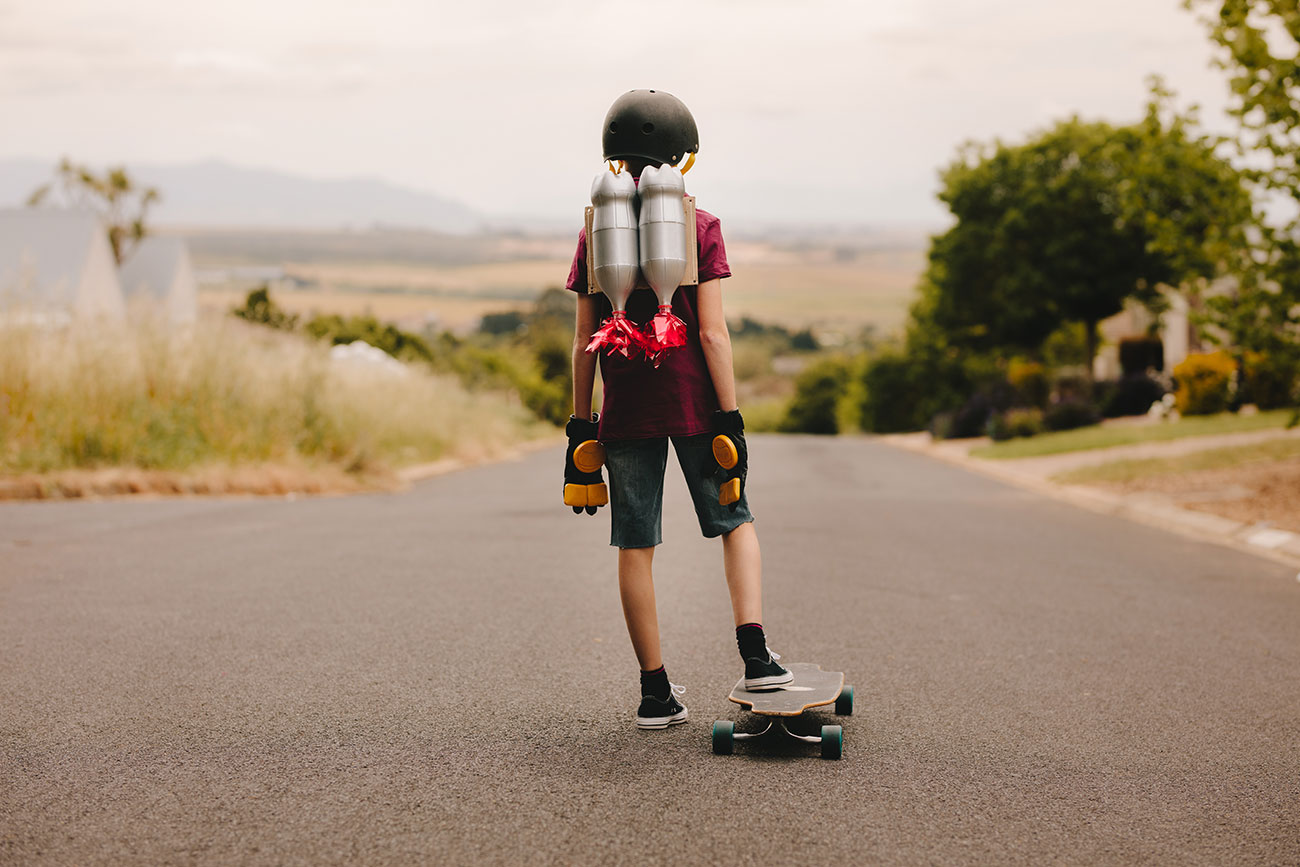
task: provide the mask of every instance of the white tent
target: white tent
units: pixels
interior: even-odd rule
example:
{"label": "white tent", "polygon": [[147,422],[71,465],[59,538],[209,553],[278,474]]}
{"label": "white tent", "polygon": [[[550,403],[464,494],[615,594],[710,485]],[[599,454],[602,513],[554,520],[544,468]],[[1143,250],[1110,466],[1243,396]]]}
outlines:
{"label": "white tent", "polygon": [[94,214],[82,211],[55,209],[0,209],[0,315],[50,322],[99,317],[122,319],[125,315],[125,302],[105,228]]}
{"label": "white tent", "polygon": [[145,308],[158,311],[170,322],[177,324],[193,322],[197,316],[198,302],[198,288],[187,247],[180,238],[147,237],[131,251],[119,271],[119,277],[129,305],[134,309]]}

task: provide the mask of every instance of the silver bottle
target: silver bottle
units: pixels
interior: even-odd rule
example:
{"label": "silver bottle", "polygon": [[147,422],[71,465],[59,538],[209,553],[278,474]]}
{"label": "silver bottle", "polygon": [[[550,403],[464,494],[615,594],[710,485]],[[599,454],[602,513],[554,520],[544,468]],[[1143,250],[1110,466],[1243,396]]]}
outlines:
{"label": "silver bottle", "polygon": [[687,247],[688,239],[684,201],[685,185],[680,169],[666,164],[660,167],[647,166],[641,174],[639,190],[640,208],[639,222],[640,264],[641,272],[657,296],[660,307],[671,304],[672,299],[685,274],[687,263]]}
{"label": "silver bottle", "polygon": [[591,193],[593,208],[593,225],[589,254],[592,258],[594,274],[597,286],[610,300],[614,311],[622,311],[638,280],[638,231],[636,210],[637,188],[631,175],[625,171],[617,174],[603,169],[593,181]]}

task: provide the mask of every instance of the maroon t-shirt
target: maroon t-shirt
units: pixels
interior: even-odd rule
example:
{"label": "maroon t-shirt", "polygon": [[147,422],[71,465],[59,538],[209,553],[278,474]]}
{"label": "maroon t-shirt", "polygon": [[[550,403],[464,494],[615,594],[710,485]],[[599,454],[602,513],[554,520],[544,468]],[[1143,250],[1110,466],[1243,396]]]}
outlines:
{"label": "maroon t-shirt", "polygon": [[[602,441],[699,434],[712,431],[712,413],[720,408],[699,338],[697,286],[681,286],[674,295],[671,310],[687,324],[687,345],[668,351],[658,368],[640,356],[630,359],[600,351],[600,368],[603,384],[603,402],[599,432]],[[697,208],[696,219],[699,282],[731,276],[718,218]],[[627,304],[627,316],[641,327],[657,312],[658,299],[649,288],[634,290]],[[580,234],[566,288],[584,294],[588,291],[585,228]],[[612,306],[604,293],[597,293],[601,322],[611,314]]]}

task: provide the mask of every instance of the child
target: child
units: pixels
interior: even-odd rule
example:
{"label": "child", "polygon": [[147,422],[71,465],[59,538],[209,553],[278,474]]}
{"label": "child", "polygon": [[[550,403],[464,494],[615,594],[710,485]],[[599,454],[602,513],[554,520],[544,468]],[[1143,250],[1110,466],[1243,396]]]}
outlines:
{"label": "child", "polygon": [[[723,538],[724,564],[747,688],[775,687],[794,678],[768,649],[762,626],[760,550],[743,487],[747,468],[747,453],[735,390],[730,339],[724,317],[720,279],[730,276],[718,218],[696,209],[699,286],[680,286],[674,297],[671,311],[687,325],[687,344],[666,353],[658,367],[641,358],[601,352],[599,361],[604,388],[602,415],[591,412],[597,357],[585,351],[592,336],[612,308],[603,293],[588,294],[585,231],[581,233],[566,288],[579,293],[573,354],[574,412],[567,429],[566,483],[599,485],[601,473],[580,473],[573,460],[577,445],[596,438],[604,445],[611,510],[611,544],[617,547],[620,594],[628,630],[640,668],[642,699],[635,718],[638,728],[659,729],[687,721],[688,711],[678,698],[685,689],[670,683],[662,661],[651,567],[655,548],[661,541],[662,494],[669,439],[676,451],[704,536]],[[695,122],[685,105],[667,92],[638,89],[617,99],[606,116],[602,140],[605,160],[622,161],[635,179],[647,165],[676,164],[699,149]],[[627,315],[636,323],[646,323],[656,312],[657,298],[648,290],[637,290],[627,303]],[[732,469],[722,470],[711,446],[716,434],[726,434],[736,447],[739,459]],[[728,505],[719,504],[720,482],[728,478],[740,479],[740,499]],[[588,513],[604,500],[593,497]]]}

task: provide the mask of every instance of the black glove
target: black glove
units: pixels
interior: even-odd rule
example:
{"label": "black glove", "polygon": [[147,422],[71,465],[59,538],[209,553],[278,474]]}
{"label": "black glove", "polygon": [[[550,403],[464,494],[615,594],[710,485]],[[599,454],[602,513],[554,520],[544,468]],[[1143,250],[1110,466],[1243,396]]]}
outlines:
{"label": "black glove", "polygon": [[566,428],[568,440],[564,479],[564,503],[572,507],[575,514],[579,514],[585,509],[588,514],[594,515],[598,507],[608,504],[608,493],[600,470],[605,460],[605,451],[598,441],[598,414],[593,413],[590,421],[571,416]]}
{"label": "black glove", "polygon": [[743,418],[737,408],[729,412],[716,411],[713,417],[713,428],[715,436],[712,442],[713,457],[717,464],[715,474],[720,483],[719,504],[729,506],[732,511],[736,510],[743,495],[747,474],[747,446],[745,441]]}

